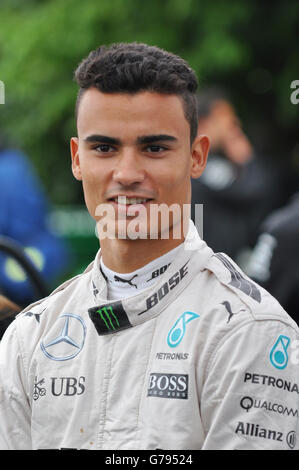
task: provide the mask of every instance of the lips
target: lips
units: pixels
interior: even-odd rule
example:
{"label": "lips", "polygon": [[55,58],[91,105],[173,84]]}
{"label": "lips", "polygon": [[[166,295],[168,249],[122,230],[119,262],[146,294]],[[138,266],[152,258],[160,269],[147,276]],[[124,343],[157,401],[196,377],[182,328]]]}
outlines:
{"label": "lips", "polygon": [[116,196],[118,197],[108,199],[118,203],[116,204],[129,205],[143,204],[151,200],[150,198],[138,197]]}
{"label": "lips", "polygon": [[[135,216],[137,212],[144,208],[146,208],[153,199],[151,198],[146,198],[138,196],[118,196],[107,199],[119,213],[125,214],[131,216]],[[130,214],[127,214],[129,210]]]}

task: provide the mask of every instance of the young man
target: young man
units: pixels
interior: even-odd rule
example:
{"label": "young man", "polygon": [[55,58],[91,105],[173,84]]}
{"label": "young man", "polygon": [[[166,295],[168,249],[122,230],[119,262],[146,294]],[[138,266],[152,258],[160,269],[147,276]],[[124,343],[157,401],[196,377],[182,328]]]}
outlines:
{"label": "young man", "polygon": [[[75,178],[82,181],[87,208],[98,223],[101,249],[85,272],[63,284],[47,298],[26,308],[7,330],[0,348],[0,447],[10,449],[50,449],[288,449],[296,447],[299,384],[298,370],[291,352],[298,335],[298,328],[273,297],[246,277],[226,255],[214,253],[199,236],[191,221],[187,235],[174,236],[175,230],[185,225],[184,206],[191,202],[190,177],[199,177],[205,166],[209,144],[207,136],[197,136],[195,92],[197,85],[195,74],[182,59],[155,47],[132,43],[102,47],[92,52],[75,71],[80,89],[77,104],[78,137],[71,139],[72,167]],[[152,207],[163,205],[183,208],[166,222],[151,216]],[[138,231],[131,228],[138,217]]]}

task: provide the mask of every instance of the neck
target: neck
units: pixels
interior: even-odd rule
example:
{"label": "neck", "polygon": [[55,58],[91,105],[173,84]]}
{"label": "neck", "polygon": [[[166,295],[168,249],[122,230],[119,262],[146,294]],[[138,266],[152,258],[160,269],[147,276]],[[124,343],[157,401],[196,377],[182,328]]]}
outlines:
{"label": "neck", "polygon": [[179,245],[184,241],[184,237],[177,239],[139,239],[135,240],[113,239],[106,238],[101,241],[101,252],[104,264],[110,269],[118,273],[130,273],[144,266],[159,257],[170,251]]}

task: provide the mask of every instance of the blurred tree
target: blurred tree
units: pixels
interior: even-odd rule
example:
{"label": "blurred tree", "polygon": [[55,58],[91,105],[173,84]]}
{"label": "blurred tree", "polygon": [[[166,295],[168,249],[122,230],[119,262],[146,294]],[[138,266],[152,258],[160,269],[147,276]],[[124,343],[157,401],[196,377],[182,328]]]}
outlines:
{"label": "blurred tree", "polygon": [[216,83],[227,86],[232,93],[243,120],[256,141],[263,151],[299,166],[299,152],[298,125],[299,107],[290,103],[290,83],[299,77],[298,62],[299,40],[298,32],[299,2],[246,0],[235,2],[192,0],[153,0],[146,2],[135,0],[63,0],[2,0],[0,11],[0,79],[6,84],[6,104],[0,108],[0,128],[6,131],[13,144],[18,145],[30,155],[54,203],[69,203],[81,201],[81,185],[74,181],[70,172],[69,137],[76,133],[73,112],[77,89],[72,79],[74,70],[86,53],[102,44],[123,41],[138,41],[160,46],[183,56],[197,72],[201,85]]}

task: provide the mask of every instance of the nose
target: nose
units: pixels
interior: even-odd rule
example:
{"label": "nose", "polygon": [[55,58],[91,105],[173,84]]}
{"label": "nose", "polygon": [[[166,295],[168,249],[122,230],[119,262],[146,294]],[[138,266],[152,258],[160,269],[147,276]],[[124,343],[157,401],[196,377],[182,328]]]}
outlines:
{"label": "nose", "polygon": [[142,166],[139,158],[137,153],[131,150],[125,150],[120,157],[118,161],[117,168],[115,168],[113,175],[113,182],[126,186],[131,185],[137,183],[142,183],[145,178],[145,172]]}

